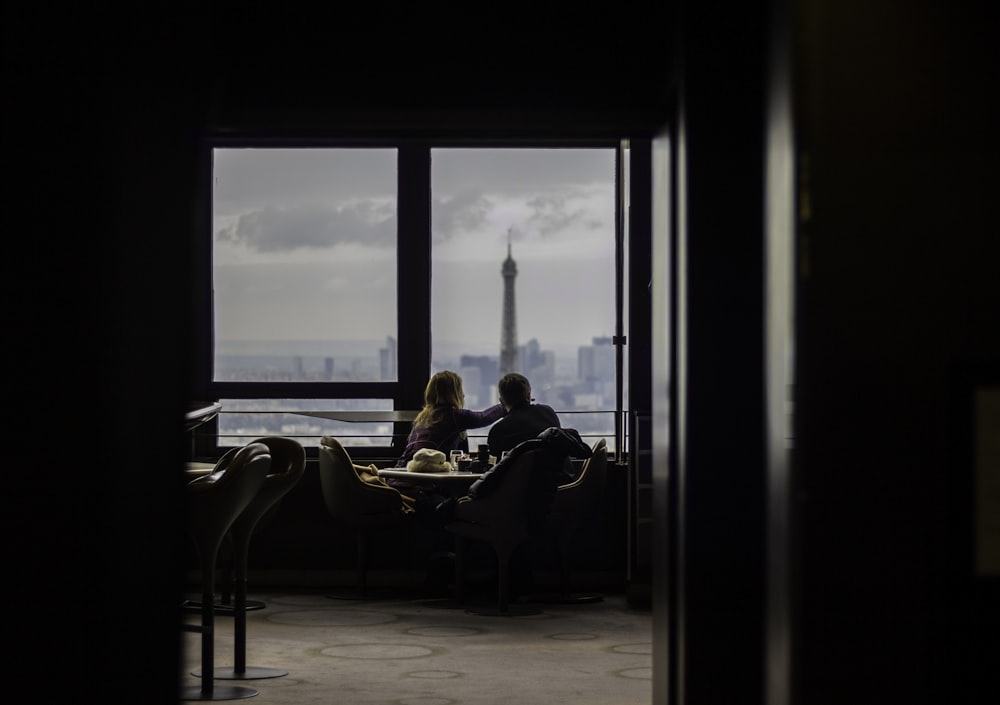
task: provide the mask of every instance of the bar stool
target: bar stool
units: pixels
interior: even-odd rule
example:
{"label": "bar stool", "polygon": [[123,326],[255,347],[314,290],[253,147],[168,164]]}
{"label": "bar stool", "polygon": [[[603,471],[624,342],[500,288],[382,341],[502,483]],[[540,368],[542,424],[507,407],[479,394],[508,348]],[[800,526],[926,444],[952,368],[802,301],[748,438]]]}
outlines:
{"label": "bar stool", "polygon": [[[235,582],[233,615],[235,636],[234,667],[215,667],[213,678],[223,680],[247,680],[273,678],[288,675],[288,670],[262,667],[246,667],[247,565],[248,549],[254,531],[260,521],[301,479],[304,473],[306,456],[303,446],[295,440],[282,437],[264,437],[251,442],[267,446],[271,458],[270,469],[256,495],[232,524],[229,531],[233,544],[233,559]],[[202,678],[204,670],[198,669],[191,674]]]}
{"label": "bar stool", "polygon": [[[264,443],[252,443],[221,459],[212,472],[187,484],[187,506],[186,525],[197,547],[201,566],[202,594],[201,625],[182,625],[183,629],[201,634],[201,660],[203,673],[214,673],[214,610],[215,566],[220,544],[234,522],[257,495],[271,466],[271,457]],[[215,687],[214,678],[203,678],[200,686],[188,686],[181,689],[181,700],[225,700],[256,696],[258,692],[255,688],[232,686]]]}

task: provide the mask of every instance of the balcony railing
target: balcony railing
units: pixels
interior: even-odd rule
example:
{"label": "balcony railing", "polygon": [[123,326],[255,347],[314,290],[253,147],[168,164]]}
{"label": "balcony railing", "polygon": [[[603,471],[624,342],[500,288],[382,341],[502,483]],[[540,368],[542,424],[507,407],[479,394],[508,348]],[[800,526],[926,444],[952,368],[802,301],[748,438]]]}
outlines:
{"label": "balcony railing", "polygon": [[[244,445],[255,438],[273,435],[293,438],[308,448],[317,446],[320,436],[335,435],[357,457],[395,458],[401,453],[417,411],[369,407],[391,404],[389,400],[359,400],[346,409],[332,407],[345,405],[345,400],[332,400],[327,404],[313,400],[222,400],[222,408],[211,424],[206,424],[193,432],[199,436],[196,446],[201,456],[220,453],[229,448]],[[613,410],[597,410],[585,409],[557,410],[563,426],[576,429],[588,446],[605,437],[611,456],[618,456],[619,444],[616,429],[617,412]],[[486,441],[489,427],[468,430],[470,448]]]}

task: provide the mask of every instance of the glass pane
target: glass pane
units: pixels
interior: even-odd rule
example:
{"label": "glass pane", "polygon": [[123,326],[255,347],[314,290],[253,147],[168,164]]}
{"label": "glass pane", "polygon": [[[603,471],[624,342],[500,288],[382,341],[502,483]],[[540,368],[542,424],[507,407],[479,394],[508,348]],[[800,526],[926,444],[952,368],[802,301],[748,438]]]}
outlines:
{"label": "glass pane", "polygon": [[220,148],[214,149],[213,222],[215,381],[317,381],[396,380],[396,183],[396,149],[316,149]]}
{"label": "glass pane", "polygon": [[436,149],[432,151],[433,231],[432,258],[432,372],[451,368],[463,376],[467,407],[480,409],[496,402],[496,382],[507,371],[519,371],[530,379],[536,401],[555,407],[566,427],[585,421],[589,434],[605,435],[610,445],[614,440],[614,413],[573,417],[569,412],[613,412],[615,405],[614,349],[610,342],[615,329],[615,149]]}
{"label": "glass pane", "polygon": [[394,402],[390,399],[283,399],[223,399],[218,419],[218,444],[223,447],[241,446],[259,437],[274,435],[296,438],[304,445],[315,446],[323,435],[334,435],[346,446],[388,446],[392,444],[393,428],[392,414],[386,413],[384,417],[375,412],[391,412]]}

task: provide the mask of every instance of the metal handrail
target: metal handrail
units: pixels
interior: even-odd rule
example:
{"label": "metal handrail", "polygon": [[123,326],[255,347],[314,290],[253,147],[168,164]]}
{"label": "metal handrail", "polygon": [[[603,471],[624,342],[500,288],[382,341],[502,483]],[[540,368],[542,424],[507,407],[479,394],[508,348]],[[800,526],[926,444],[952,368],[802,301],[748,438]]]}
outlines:
{"label": "metal handrail", "polygon": [[[271,433],[288,437],[305,440],[308,446],[316,437],[330,433],[348,441],[348,445],[358,448],[390,450],[405,444],[405,439],[409,432],[409,424],[417,414],[417,410],[334,410],[312,409],[263,409],[226,411],[223,407],[210,430],[206,426],[202,429],[207,437],[214,437],[214,445],[219,448],[229,448],[229,444],[219,444],[225,439],[250,439]],[[556,410],[566,427],[576,428],[582,439],[591,444],[601,438],[606,438],[612,457],[623,457],[622,449],[627,446],[627,424],[616,423],[617,411],[606,409],[575,409],[571,410]],[[305,430],[290,427],[296,424],[276,424],[276,428],[268,429],[261,426],[231,431],[219,427],[226,416],[234,414],[264,416],[287,415],[332,422],[337,426]],[[592,415],[596,414],[612,416],[608,427],[597,430],[580,429],[567,420],[573,416]],[[479,433],[479,428],[467,432],[471,442],[476,444],[487,437],[486,431]],[[393,424],[393,430],[357,428],[359,424]],[[350,444],[351,439],[370,439],[384,442]],[[626,438],[618,439],[619,432]]]}

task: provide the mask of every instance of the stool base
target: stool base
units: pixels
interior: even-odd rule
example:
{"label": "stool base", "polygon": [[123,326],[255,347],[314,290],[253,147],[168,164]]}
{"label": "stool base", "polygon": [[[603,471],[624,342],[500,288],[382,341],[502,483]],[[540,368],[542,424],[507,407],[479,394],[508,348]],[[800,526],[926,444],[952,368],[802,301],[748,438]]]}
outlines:
{"label": "stool base", "polygon": [[530,617],[544,614],[543,610],[535,607],[524,605],[509,605],[506,610],[502,610],[497,606],[476,606],[470,607],[468,606],[464,609],[467,614],[490,617]]}
{"label": "stool base", "polygon": [[[238,672],[232,667],[216,667],[214,670],[214,680],[252,680],[274,678],[288,675],[289,671],[281,669],[262,667],[246,667],[243,671]],[[202,669],[196,669],[190,673],[196,677],[202,677]]]}
{"label": "stool base", "polygon": [[258,695],[258,691],[254,688],[237,686],[222,686],[214,685],[211,694],[204,694],[200,686],[189,686],[182,688],[180,700],[200,700],[205,701],[230,700],[248,698]]}
{"label": "stool base", "polygon": [[[232,616],[235,611],[235,606],[231,604],[225,604],[219,601],[213,602],[213,607],[215,614],[226,616]],[[201,613],[202,605],[201,601],[189,600],[185,600],[182,604],[182,608],[185,613]],[[266,605],[263,601],[255,600],[247,600],[246,609],[248,611],[264,609]]]}

